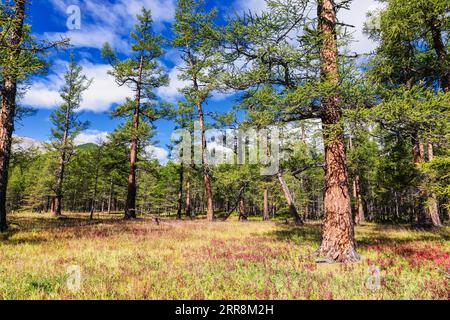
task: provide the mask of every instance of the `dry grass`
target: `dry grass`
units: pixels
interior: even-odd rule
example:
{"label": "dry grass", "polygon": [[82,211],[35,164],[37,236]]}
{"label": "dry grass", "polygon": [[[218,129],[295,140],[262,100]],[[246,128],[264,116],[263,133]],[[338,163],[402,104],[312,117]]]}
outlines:
{"label": "dry grass", "polygon": [[[236,221],[208,223],[201,221],[164,221],[158,226],[149,218],[125,223],[120,217],[102,216],[90,223],[85,216],[71,215],[62,220],[41,215],[23,214],[10,216],[15,224],[0,242],[0,299],[449,299],[449,274],[450,262],[449,227],[439,231],[418,231],[403,227],[392,227],[367,224],[357,228],[358,250],[365,258],[362,262],[349,265],[317,264],[311,253],[318,247],[320,239],[320,225],[314,223],[298,228],[278,222],[252,222],[240,223]],[[67,267],[79,265],[82,271],[82,287],[78,292],[71,292],[67,286]],[[372,264],[380,269],[380,286],[371,274],[369,268]]]}

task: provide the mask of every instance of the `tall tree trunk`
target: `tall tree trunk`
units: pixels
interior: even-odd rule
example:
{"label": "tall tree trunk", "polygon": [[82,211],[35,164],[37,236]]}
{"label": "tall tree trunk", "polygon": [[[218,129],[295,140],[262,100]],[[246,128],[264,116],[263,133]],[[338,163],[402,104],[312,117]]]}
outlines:
{"label": "tall tree trunk", "polygon": [[290,214],[293,216],[294,220],[297,225],[302,225],[303,223],[302,219],[298,213],[297,209],[294,202],[292,195],[286,182],[283,176],[283,172],[278,172],[278,178],[282,188],[282,190],[288,204]]}
{"label": "tall tree trunk", "polygon": [[65,117],[65,124],[63,138],[62,143],[62,147],[60,155],[60,159],[55,190],[55,205],[53,209],[53,215],[57,217],[62,215],[62,205],[63,189],[62,191],[66,163],[67,149],[68,138],[69,122],[69,107],[67,107]]}
{"label": "tall tree trunk", "polygon": [[[214,220],[213,199],[211,183],[210,178],[210,171],[208,162],[207,151],[206,131],[205,127],[203,110],[202,105],[200,98],[197,98],[197,108],[200,127],[201,133],[201,144],[202,162],[202,166],[204,182],[205,194],[206,198],[207,220],[212,221]],[[199,87],[196,79],[194,79],[194,86],[197,91]]]}
{"label": "tall tree trunk", "polygon": [[264,196],[263,213],[263,219],[264,221],[268,221],[270,220],[269,203],[269,192],[267,188],[265,188],[264,191]]}
{"label": "tall tree trunk", "polygon": [[361,189],[360,178],[358,174],[354,174],[353,179],[353,196],[355,200],[355,224],[359,224],[365,220],[364,208],[363,205],[361,193]]}
{"label": "tall tree trunk", "polygon": [[[324,219],[322,243],[317,254],[337,262],[352,262],[361,259],[355,250],[354,227],[351,209],[348,182],[348,171],[346,161],[344,141],[341,124],[342,112],[340,104],[340,97],[336,94],[324,98],[322,102],[322,121],[324,129],[325,158],[326,168],[325,176]],[[322,44],[320,49],[321,63],[321,77],[323,81],[336,86],[339,86],[339,77],[337,59],[338,54],[336,28],[337,20],[334,0],[318,0],[319,29],[322,34]]]}
{"label": "tall tree trunk", "polygon": [[90,218],[90,220],[93,220],[95,209],[97,194],[98,190],[98,186],[99,172],[98,164],[96,164],[97,166],[95,174],[94,184],[94,188],[91,201]]}
{"label": "tall tree trunk", "polygon": [[138,150],[138,146],[139,140],[138,135],[140,115],[141,87],[142,80],[142,76],[144,60],[144,56],[141,54],[140,60],[138,80],[136,91],[135,103],[135,107],[133,117],[133,129],[131,142],[130,157],[130,170],[128,180],[128,188],[126,206],[125,215],[125,219],[136,219],[136,197],[137,193],[136,176],[136,166]]}
{"label": "tall tree trunk", "polygon": [[110,185],[108,201],[108,215],[111,214],[112,205],[113,195],[113,179],[111,176]]}
{"label": "tall tree trunk", "polygon": [[[417,174],[419,179],[423,180],[422,174],[420,174],[420,170],[421,165],[425,162],[425,157],[424,144],[420,140],[417,134],[412,137],[413,149],[413,157],[414,165],[416,168],[418,173]],[[422,186],[419,185],[418,189],[420,196],[415,210],[416,214],[416,222],[420,224],[426,224],[431,221],[431,217],[429,214],[428,208],[424,207],[423,202],[427,197],[427,193]]]}
{"label": "tall tree trunk", "polygon": [[[10,158],[12,139],[12,134],[14,130],[14,118],[16,106],[17,84],[17,79],[14,70],[9,70],[7,65],[3,78],[1,97],[0,132],[0,232],[4,232],[7,228],[6,205],[6,198],[8,179],[8,171]],[[15,6],[14,19],[11,28],[11,55],[8,57],[9,61],[16,61],[20,53],[20,46],[22,42],[23,34],[23,27],[25,15],[25,0],[15,0]]]}
{"label": "tall tree trunk", "polygon": [[186,196],[185,209],[185,213],[187,217],[191,217],[192,215],[191,198],[191,190],[190,179],[188,179],[186,185]]}
{"label": "tall tree trunk", "polygon": [[177,219],[180,220],[182,219],[183,199],[183,194],[184,174],[184,167],[183,163],[180,164],[179,173],[179,177],[178,196],[178,202],[177,215]]}
{"label": "tall tree trunk", "polygon": [[244,221],[248,220],[248,215],[246,211],[246,208],[245,199],[243,195],[241,195],[239,202],[239,219],[240,221]]}
{"label": "tall tree trunk", "polygon": [[[352,187],[354,202],[355,202],[354,207],[355,224],[359,224],[363,221],[365,220],[364,210],[362,200],[361,192],[360,177],[356,170],[357,169],[353,170],[353,189]],[[349,141],[349,149],[353,151],[353,140],[352,135],[350,132]]]}
{"label": "tall tree trunk", "polygon": [[[437,198],[435,194],[432,193],[428,195],[427,206],[428,213],[430,217],[432,224],[437,227],[441,227],[442,225],[439,214],[439,209],[438,202]],[[433,146],[431,143],[428,143],[428,161],[432,161],[434,157]]]}

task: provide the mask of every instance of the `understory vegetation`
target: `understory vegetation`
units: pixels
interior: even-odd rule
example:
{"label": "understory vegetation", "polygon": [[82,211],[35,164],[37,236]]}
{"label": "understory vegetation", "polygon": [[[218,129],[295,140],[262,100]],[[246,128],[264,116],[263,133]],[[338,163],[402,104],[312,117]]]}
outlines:
{"label": "understory vegetation", "polygon": [[[356,264],[320,264],[312,254],[318,247],[321,237],[320,224],[307,222],[302,228],[286,224],[283,220],[263,223],[258,221],[238,222],[235,216],[228,222],[209,223],[204,220],[180,221],[162,217],[158,225],[153,216],[123,223],[121,216],[97,215],[95,221],[89,221],[87,215],[73,214],[58,219],[43,215],[28,214],[12,215],[13,224],[9,233],[3,235],[0,244],[0,299],[434,299],[450,299],[449,282],[450,255],[449,228],[438,230],[420,230],[405,226],[394,226],[366,223],[356,228],[357,248],[364,258]],[[72,293],[67,286],[67,267],[77,264],[81,269],[81,290]]]}

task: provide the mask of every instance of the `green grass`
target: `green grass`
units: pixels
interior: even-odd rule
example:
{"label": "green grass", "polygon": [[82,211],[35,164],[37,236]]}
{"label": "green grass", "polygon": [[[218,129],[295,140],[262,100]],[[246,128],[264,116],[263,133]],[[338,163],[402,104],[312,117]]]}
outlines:
{"label": "green grass", "polygon": [[[407,228],[366,224],[357,228],[358,251],[365,257],[360,263],[346,265],[334,264],[318,264],[311,254],[318,248],[320,241],[320,224],[309,223],[299,228],[279,222],[249,222],[241,223],[236,221],[208,223],[204,221],[179,221],[165,220],[158,226],[149,217],[126,223],[118,217],[102,216],[91,222],[83,215],[70,215],[63,219],[54,219],[48,216],[33,214],[18,214],[9,216],[14,223],[10,232],[2,236],[0,243],[0,299],[449,299],[450,236],[448,227],[437,231],[426,231]],[[76,264],[82,269],[81,290],[72,293],[67,286],[67,268]],[[369,268],[372,264],[380,269],[380,287],[368,288],[371,274]]]}

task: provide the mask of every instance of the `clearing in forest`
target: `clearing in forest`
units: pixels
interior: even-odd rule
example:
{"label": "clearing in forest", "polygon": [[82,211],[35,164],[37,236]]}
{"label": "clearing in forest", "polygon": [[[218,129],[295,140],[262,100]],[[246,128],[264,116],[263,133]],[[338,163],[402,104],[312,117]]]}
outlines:
{"label": "clearing in forest", "polygon": [[[320,245],[320,224],[308,223],[302,227],[289,226],[281,222],[219,222],[162,220],[158,226],[150,217],[127,222],[104,214],[91,222],[84,215],[70,215],[57,219],[45,215],[21,214],[11,215],[12,229],[2,236],[0,243],[0,299],[449,299],[450,240],[449,226],[437,231],[415,230],[410,228],[364,224],[356,229],[359,252],[366,258],[357,264],[319,264],[311,254]],[[80,267],[80,290],[67,287],[69,271],[74,265]]]}

